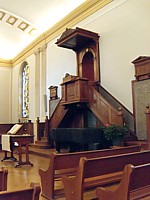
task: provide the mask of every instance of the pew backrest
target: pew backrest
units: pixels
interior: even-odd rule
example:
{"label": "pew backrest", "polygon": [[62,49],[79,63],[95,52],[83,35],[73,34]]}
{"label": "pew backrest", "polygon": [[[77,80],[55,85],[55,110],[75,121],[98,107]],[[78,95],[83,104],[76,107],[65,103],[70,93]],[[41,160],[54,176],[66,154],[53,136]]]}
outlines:
{"label": "pew backrest", "polygon": [[[102,175],[107,173],[112,173],[120,171],[124,171],[123,170],[126,164],[130,164],[137,165],[145,164],[150,162],[150,150],[148,151],[137,152],[126,154],[118,155],[108,156],[100,158],[95,158],[87,159],[86,157],[86,161],[84,165],[84,178],[87,178]],[[94,166],[94,170],[92,170],[92,166]]]}
{"label": "pew backrest", "polygon": [[54,169],[56,170],[60,170],[68,168],[73,168],[78,166],[80,158],[83,157],[85,157],[89,159],[91,158],[95,158],[107,156],[123,154],[135,152],[139,152],[141,150],[141,146],[139,145],[134,145],[132,146],[124,147],[120,147],[113,149],[93,150],[95,151],[85,151],[72,153],[58,154],[53,153],[50,155],[50,159],[53,160],[54,160]]}
{"label": "pew backrest", "polygon": [[26,189],[11,191],[4,191],[0,192],[0,200],[39,200],[40,190],[41,192],[40,186],[37,184],[31,184],[31,187]]}

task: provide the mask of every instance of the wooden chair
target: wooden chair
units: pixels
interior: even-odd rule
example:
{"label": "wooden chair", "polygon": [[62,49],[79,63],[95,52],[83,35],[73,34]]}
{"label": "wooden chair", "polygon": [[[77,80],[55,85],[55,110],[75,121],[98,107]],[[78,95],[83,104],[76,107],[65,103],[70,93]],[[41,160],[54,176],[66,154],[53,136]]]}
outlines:
{"label": "wooden chair", "polygon": [[120,184],[116,187],[112,189],[111,186],[109,189],[100,187],[96,189],[96,193],[99,200],[131,200],[135,199],[134,200],[138,199],[139,200],[144,198],[145,197],[149,197],[150,200],[150,163],[146,164],[140,165],[137,166],[134,166],[130,164],[126,165],[124,169],[122,178]]}
{"label": "wooden chair", "polygon": [[32,183],[31,183],[30,187],[25,189],[12,191],[4,191],[0,192],[0,200],[39,200],[39,196],[41,189],[39,185],[40,184]]}

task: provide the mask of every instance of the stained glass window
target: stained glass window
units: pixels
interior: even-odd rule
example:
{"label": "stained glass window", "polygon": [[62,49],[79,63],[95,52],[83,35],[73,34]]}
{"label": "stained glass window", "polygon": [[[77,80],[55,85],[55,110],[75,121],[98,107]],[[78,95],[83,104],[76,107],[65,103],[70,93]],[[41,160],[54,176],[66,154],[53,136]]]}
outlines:
{"label": "stained glass window", "polygon": [[29,66],[27,64],[23,67],[22,72],[22,117],[24,118],[28,118],[29,116]]}

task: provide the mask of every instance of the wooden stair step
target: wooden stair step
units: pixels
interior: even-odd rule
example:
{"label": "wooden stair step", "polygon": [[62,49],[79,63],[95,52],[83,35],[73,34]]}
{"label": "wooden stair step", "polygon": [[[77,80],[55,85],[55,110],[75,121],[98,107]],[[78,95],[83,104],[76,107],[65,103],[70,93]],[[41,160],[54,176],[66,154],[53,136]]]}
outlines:
{"label": "wooden stair step", "polygon": [[50,145],[48,144],[32,144],[30,145],[32,148],[45,149],[50,149]]}
{"label": "wooden stair step", "polygon": [[47,140],[47,137],[41,137],[41,139],[37,141],[47,142],[48,138]]}
{"label": "wooden stair step", "polygon": [[46,149],[34,148],[30,146],[29,147],[29,153],[33,155],[36,155],[49,158],[50,157],[50,153],[53,152],[57,151],[54,149]]}
{"label": "wooden stair step", "polygon": [[35,141],[35,144],[40,145],[48,145],[50,144],[46,141]]}

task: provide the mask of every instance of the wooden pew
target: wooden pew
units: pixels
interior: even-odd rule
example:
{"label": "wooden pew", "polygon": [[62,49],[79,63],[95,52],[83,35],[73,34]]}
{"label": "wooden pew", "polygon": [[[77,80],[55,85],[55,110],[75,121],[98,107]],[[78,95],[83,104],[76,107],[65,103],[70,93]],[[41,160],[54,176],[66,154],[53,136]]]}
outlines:
{"label": "wooden pew", "polygon": [[111,186],[108,190],[108,188],[96,188],[96,193],[99,200],[131,200],[142,199],[146,197],[149,197],[150,200],[150,163],[146,164],[140,165],[137,166],[134,166],[130,164],[126,165],[124,169],[123,174],[121,181],[117,187],[112,189]]}
{"label": "wooden pew", "polygon": [[3,191],[7,190],[7,180],[8,174],[8,170],[4,168],[0,168],[0,191]]}
{"label": "wooden pew", "polygon": [[102,150],[88,151],[72,153],[59,154],[53,153],[50,154],[50,162],[47,170],[39,169],[39,174],[41,179],[42,195],[48,199],[54,198],[56,196],[60,195],[64,193],[62,190],[56,190],[55,187],[55,179],[58,178],[62,177],[62,175],[72,175],[76,173],[80,158],[83,157],[92,158],[97,157],[108,156],[112,155],[128,153],[133,152],[140,151],[141,146],[137,145],[133,146],[131,146],[118,148],[114,149],[108,149]]}
{"label": "wooden pew", "polygon": [[39,197],[41,189],[39,185],[40,184],[32,183],[29,188],[20,190],[10,191],[4,191],[0,192],[0,200],[39,200]]}
{"label": "wooden pew", "polygon": [[119,155],[108,156],[99,158],[94,158],[88,159],[84,157],[81,158],[79,164],[77,174],[75,177],[63,176],[62,179],[64,186],[66,200],[82,200],[83,198],[83,193],[85,189],[94,188],[99,186],[103,186],[107,184],[109,184],[116,183],[120,181],[122,176],[122,172],[126,164],[130,164],[137,165],[145,164],[150,162],[150,151],[143,151],[141,152],[137,152]]}

